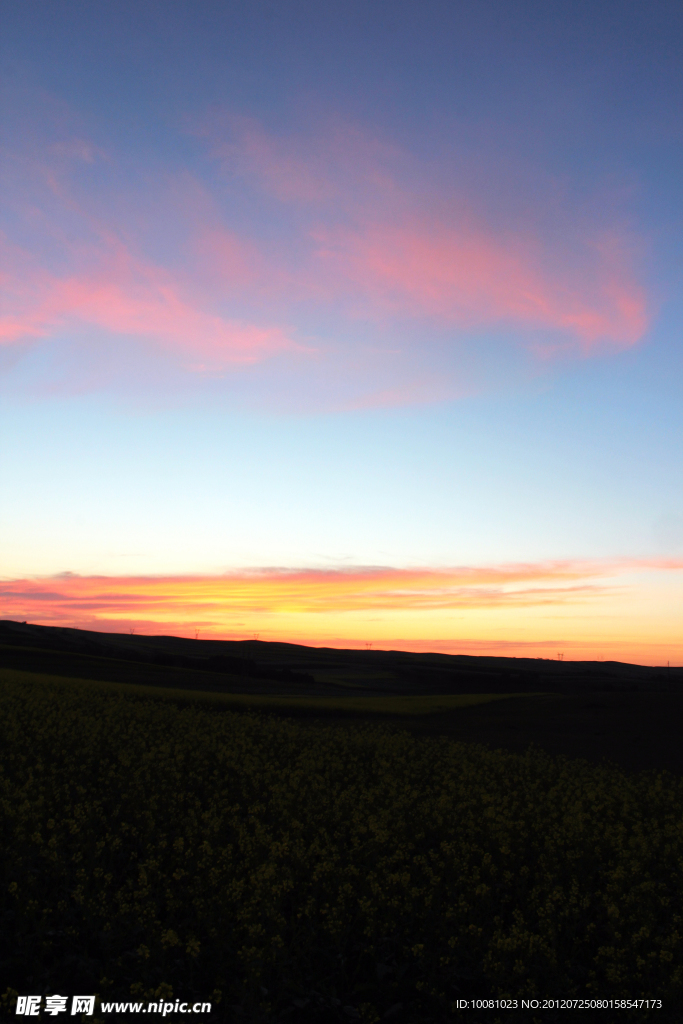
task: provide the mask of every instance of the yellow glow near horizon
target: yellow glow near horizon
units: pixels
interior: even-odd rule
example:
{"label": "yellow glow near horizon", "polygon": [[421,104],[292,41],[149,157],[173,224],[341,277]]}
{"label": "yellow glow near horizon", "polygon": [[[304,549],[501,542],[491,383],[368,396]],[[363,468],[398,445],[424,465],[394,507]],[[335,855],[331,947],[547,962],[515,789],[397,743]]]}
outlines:
{"label": "yellow glow near horizon", "polygon": [[683,645],[680,627],[681,559],[610,562],[557,561],[531,564],[435,569],[358,568],[351,570],[264,570],[215,576],[119,577],[62,576],[4,583],[2,602],[2,618],[105,631],[173,634],[214,639],[245,639],[257,635],[263,640],[310,644],[316,646],[383,648],[460,653],[618,660],[650,664],[683,663]]}

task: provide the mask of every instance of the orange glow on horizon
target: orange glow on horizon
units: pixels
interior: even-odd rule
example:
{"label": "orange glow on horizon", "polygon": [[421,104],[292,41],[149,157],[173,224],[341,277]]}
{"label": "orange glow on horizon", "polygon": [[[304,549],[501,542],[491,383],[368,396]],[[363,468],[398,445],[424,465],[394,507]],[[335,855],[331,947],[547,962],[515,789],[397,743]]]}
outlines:
{"label": "orange glow on horizon", "polygon": [[568,660],[601,658],[650,664],[683,661],[683,641],[675,625],[670,588],[673,581],[680,587],[681,559],[607,561],[603,562],[558,561],[533,564],[432,569],[357,568],[350,570],[253,570],[216,576],[90,577],[65,574],[49,578],[7,581],[0,588],[1,618],[105,631],[175,634],[213,639],[249,639],[257,632],[263,640],[338,647],[361,647],[370,642],[378,649],[429,650],[456,653],[556,657],[560,649]]}

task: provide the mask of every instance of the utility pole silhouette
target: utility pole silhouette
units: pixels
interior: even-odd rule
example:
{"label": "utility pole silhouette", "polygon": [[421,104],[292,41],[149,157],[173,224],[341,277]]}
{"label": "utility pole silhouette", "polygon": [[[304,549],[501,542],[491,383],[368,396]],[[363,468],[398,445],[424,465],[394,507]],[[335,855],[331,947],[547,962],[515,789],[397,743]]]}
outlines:
{"label": "utility pole silhouette", "polygon": [[565,652],[558,652],[558,660],[563,661],[564,653]]}
{"label": "utility pole silhouette", "polygon": [[370,650],[373,642],[365,642],[365,644],[366,650]]}

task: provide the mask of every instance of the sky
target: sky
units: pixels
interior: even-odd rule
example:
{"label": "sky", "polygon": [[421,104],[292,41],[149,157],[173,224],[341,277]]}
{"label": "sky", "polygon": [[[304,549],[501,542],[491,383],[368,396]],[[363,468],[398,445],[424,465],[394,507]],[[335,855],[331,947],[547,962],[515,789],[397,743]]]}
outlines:
{"label": "sky", "polygon": [[0,6],[1,43],[0,618],[107,631],[286,641],[324,646],[683,664],[683,63],[683,7],[674,2],[501,0],[402,0],[98,1],[5,0]]}

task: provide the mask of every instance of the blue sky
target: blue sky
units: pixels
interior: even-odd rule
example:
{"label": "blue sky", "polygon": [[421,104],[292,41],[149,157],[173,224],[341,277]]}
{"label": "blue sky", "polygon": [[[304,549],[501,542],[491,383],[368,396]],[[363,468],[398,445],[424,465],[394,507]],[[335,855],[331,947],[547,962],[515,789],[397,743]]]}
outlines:
{"label": "blue sky", "polygon": [[[0,357],[2,509],[3,616],[93,627],[251,634],[316,642],[363,643],[362,612],[287,611],[265,598],[232,622],[235,578],[308,580],[323,571],[331,598],[353,578],[379,572],[388,607],[378,642],[458,650],[492,641],[521,644],[518,611],[524,590],[525,642],[648,660],[683,658],[680,624],[683,511],[681,122],[683,11],[669,3],[427,3],[30,3],[3,8],[3,291]],[[142,580],[167,578],[189,588],[184,614],[112,606],[92,597],[104,577],[138,593]],[[452,594],[451,618],[419,609],[402,573],[420,569],[419,587]],[[225,581],[224,613],[194,607],[189,593],[198,577]],[[472,591],[472,616],[455,566],[479,575],[508,566],[500,591]],[[66,572],[82,580],[74,594],[44,582]],[[559,625],[546,619],[549,586],[556,606],[573,610]],[[584,583],[556,585],[570,564]],[[610,621],[604,637],[594,635],[599,607]],[[629,600],[628,628],[619,629],[619,601]]]}

